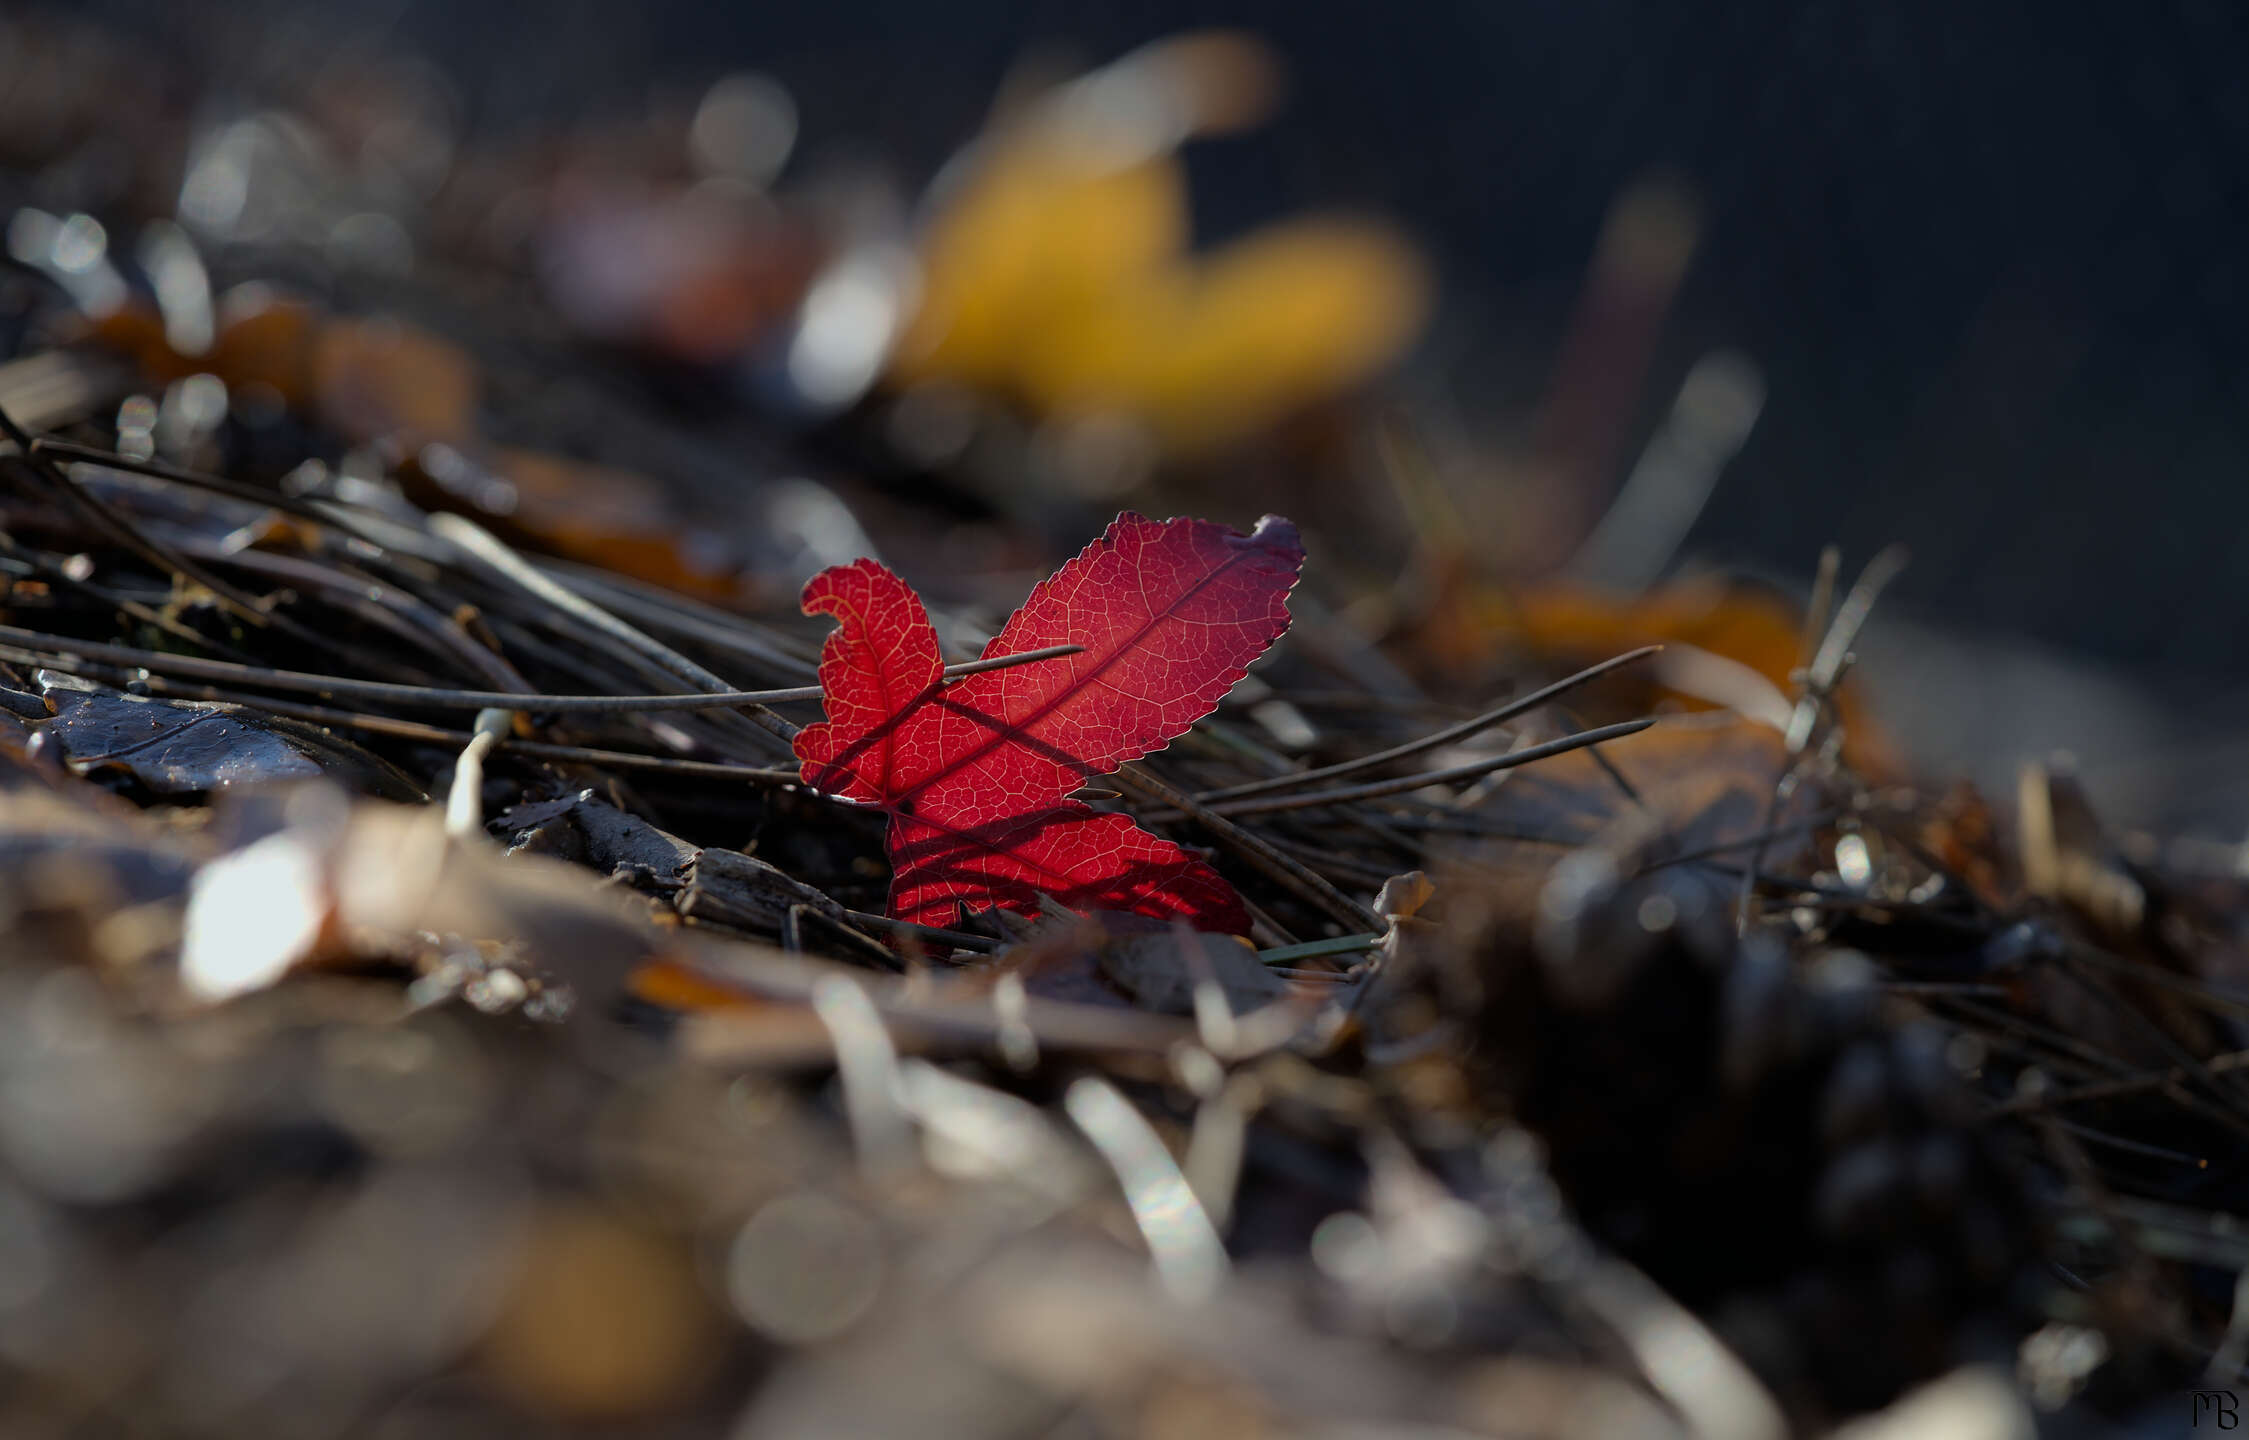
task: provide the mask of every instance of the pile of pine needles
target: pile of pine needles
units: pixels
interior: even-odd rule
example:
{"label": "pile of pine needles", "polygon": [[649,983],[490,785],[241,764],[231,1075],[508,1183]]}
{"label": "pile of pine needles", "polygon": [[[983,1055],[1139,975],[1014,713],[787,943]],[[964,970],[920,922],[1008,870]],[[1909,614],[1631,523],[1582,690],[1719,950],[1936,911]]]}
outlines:
{"label": "pile of pine needles", "polygon": [[[14,1431],[126,1420],[141,1431],[511,1433],[527,1420],[625,1425],[740,1416],[746,1434],[1335,1434],[1408,1420],[1465,1433],[1771,1435],[1818,1427],[1979,1362],[1918,1399],[1997,1426],[2019,1412],[2014,1373],[2041,1404],[2176,1407],[2242,1366],[2242,1005],[2222,979],[2240,897],[2209,862],[2107,844],[2063,777],[2029,773],[2012,846],[1973,800],[1863,783],[1845,763],[1832,698],[1888,564],[1830,606],[1815,596],[1795,713],[1742,758],[1726,715],[1605,716],[1641,650],[1469,712],[1417,691],[1371,642],[1314,604],[1259,675],[1184,739],[1091,797],[1210,855],[1252,903],[1259,962],[1094,916],[970,914],[943,930],[885,920],[879,831],[797,780],[787,737],[816,711],[816,629],[791,613],[739,614],[511,548],[471,521],[310,471],[277,488],[126,456],[91,403],[34,433],[7,419],[0,685],[7,686],[0,1089],[0,1350]],[[1802,1173],[1719,1176],[1794,1221],[1741,1240],[1743,1273],[1815,1273],[1842,1249],[1890,1266],[1896,1226],[1849,1237],[1847,1171],[1887,1208],[1941,1187],[1893,1140],[1894,1182],[1848,1141],[1855,1082],[1897,1129],[1967,1148],[1971,1197],[1923,1196],[1935,1219],[2007,1263],[1941,1315],[1945,1344],[1868,1389],[1762,1353],[1729,1306],[1747,1294],[1615,1214],[1620,1184],[1658,1208],[1710,1203],[1674,1129],[1720,1092],[1800,1155]],[[244,868],[258,844],[307,833],[306,803],[259,804],[310,764],[324,788],[447,814],[347,860],[394,867],[374,905],[333,897],[301,867]],[[213,954],[309,908],[336,932],[247,977]],[[1823,1108],[1796,1135],[1758,1099],[1757,1045],[1786,1049]],[[1557,1075],[1584,1094],[1636,1069],[1662,1093],[1654,1118],[1554,1100]],[[1848,994],[1852,1019],[1751,1023],[1759,954],[1816,1018]],[[573,861],[586,898],[511,893],[509,848]],[[455,869],[489,889],[483,911],[440,893]],[[1520,1028],[1579,1036],[1558,1056]]]}

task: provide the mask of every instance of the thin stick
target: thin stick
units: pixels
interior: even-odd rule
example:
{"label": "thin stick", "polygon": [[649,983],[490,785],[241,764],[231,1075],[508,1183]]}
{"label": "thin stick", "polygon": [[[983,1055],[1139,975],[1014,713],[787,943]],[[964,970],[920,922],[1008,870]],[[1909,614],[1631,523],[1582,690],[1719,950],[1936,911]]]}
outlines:
{"label": "thin stick", "polygon": [[283,511],[318,524],[348,531],[353,529],[313,501],[278,491],[268,491],[247,483],[171,465],[155,460],[138,460],[110,451],[44,436],[33,441],[33,450],[128,473],[136,474],[218,494],[250,504]]}
{"label": "thin stick", "polygon": [[1376,865],[1343,858],[1329,848],[1276,835],[1266,837],[1268,842],[1284,853],[1292,855],[1317,871],[1340,883],[1376,888],[1399,871],[1395,865]]}
{"label": "thin stick", "polygon": [[[1272,796],[1201,805],[1198,815],[1231,816],[1281,812],[1363,800],[1478,777],[1638,733],[1657,723],[1650,717],[1583,732],[1466,765],[1385,780],[1298,795]],[[1185,818],[1185,811],[1158,811],[1143,818],[1161,823]]]}
{"label": "thin stick", "polygon": [[[94,642],[0,625],[0,648],[23,662],[71,673],[71,657],[272,689],[342,696],[437,709],[479,710],[492,707],[564,713],[605,713],[671,710],[709,710],[822,698],[819,685],[762,691],[626,696],[558,695],[443,689],[241,665]],[[1068,645],[986,659],[946,668],[948,678],[1081,653],[1083,646]]]}
{"label": "thin stick", "polygon": [[[358,730],[402,739],[440,745],[464,744],[473,732],[392,717],[284,701],[213,687],[175,684],[154,676],[149,682],[155,693],[178,698],[232,704],[324,726]],[[504,735],[493,747],[497,753],[632,769],[688,777],[734,781],[763,786],[802,786],[798,772],[608,749],[531,741]]]}
{"label": "thin stick", "polygon": [[1651,645],[1623,653],[1475,717],[1412,742],[1354,760],[1198,794],[1195,799],[1205,804],[1287,789],[1378,766],[1436,749],[1517,717],[1557,697],[1621,667],[1659,653],[1663,647]]}
{"label": "thin stick", "polygon": [[[1799,695],[1784,736],[1787,757],[1774,781],[1763,817],[1763,828],[1773,828],[1783,803],[1796,784],[1804,755],[1827,710],[1828,701],[1850,659],[1852,647],[1883,590],[1905,567],[1908,555],[1902,546],[1892,545],[1881,551],[1868,563],[1836,612],[1803,675]],[[1746,934],[1752,917],[1753,887],[1746,876],[1737,897],[1735,920],[1737,933]],[[1752,853],[1747,870],[1752,876],[1762,864],[1765,847],[1760,844]],[[1828,561],[1823,551],[1821,590],[1832,595],[1832,579],[1827,577]]]}
{"label": "thin stick", "polygon": [[1833,604],[1836,586],[1840,576],[1841,552],[1837,545],[1830,544],[1822,547],[1806,611],[1798,664],[1800,668],[1809,669],[1826,630]]}
{"label": "thin stick", "polygon": [[1705,861],[1728,852],[1774,841],[1794,834],[1811,833],[1835,822],[1844,811],[1830,810],[1811,817],[1678,854],[1652,860],[1639,868],[1633,879],[1670,867]]}
{"label": "thin stick", "polygon": [[[544,601],[625,646],[690,685],[713,694],[733,688],[719,676],[547,576],[483,528],[459,515],[440,513],[431,516],[427,525],[432,534],[455,545],[462,553],[534,597]],[[797,728],[765,708],[761,702],[744,704],[742,717],[780,742],[791,741]]]}
{"label": "thin stick", "polygon": [[260,600],[145,534],[38,449],[36,438],[0,407],[0,433],[17,446],[28,469],[70,507],[125,548],[164,573],[203,586],[230,612],[257,629],[270,629],[316,645],[324,643],[323,638],[290,617],[266,610]]}
{"label": "thin stick", "polygon": [[1892,545],[1879,552],[1866,566],[1837,611],[1810,665],[1810,688],[1822,695],[1837,683],[1847,658],[1882,591],[1905,569],[1908,557],[1903,546]]}
{"label": "thin stick", "polygon": [[180,639],[223,653],[250,658],[249,653],[203,635],[176,619],[114,590],[74,578],[63,565],[45,552],[25,547],[0,529],[0,553],[19,557],[27,570],[47,584],[85,595],[134,619]]}
{"label": "thin stick", "polygon": [[999,942],[992,938],[895,919],[877,914],[846,909],[843,914],[854,923],[910,934],[950,945],[956,948],[989,952],[998,948]]}
{"label": "thin stick", "polygon": [[[2091,1083],[2029,1096],[2012,1097],[1991,1106],[1985,1113],[1993,1116],[2020,1113],[2048,1107],[2111,1099],[2158,1090],[2173,1092],[2173,1098],[2185,1100],[2180,1092],[2189,1075],[2184,1067],[2175,1066],[2165,1071],[2148,1071],[2120,1080]],[[2249,1067],[2249,1051],[2231,1051],[2212,1057],[2206,1064],[2212,1074],[2230,1073]]]}
{"label": "thin stick", "polygon": [[1330,915],[1353,930],[1382,930],[1382,921],[1365,906],[1349,898],[1329,881],[1223,816],[1214,814],[1187,794],[1136,765],[1126,765],[1113,774],[1120,787],[1140,798],[1171,806],[1181,818],[1196,822],[1246,861],[1314,907]]}
{"label": "thin stick", "polygon": [[796,674],[816,674],[818,662],[801,657],[727,612],[629,582],[622,577],[577,565],[546,559],[537,568],[573,589],[650,628],[669,631],[760,665]]}
{"label": "thin stick", "polygon": [[[35,450],[205,491],[290,514],[390,552],[411,553],[428,560],[440,553],[436,542],[409,527],[332,500],[315,500],[153,460],[139,460],[107,450],[44,436],[34,441]],[[585,595],[660,628],[670,628],[714,646],[789,672],[810,673],[817,667],[774,641],[767,641],[722,611],[590,568],[550,559],[536,568]]]}
{"label": "thin stick", "polygon": [[1382,939],[1381,933],[1369,932],[1292,945],[1271,948],[1259,951],[1258,960],[1268,965],[1283,964],[1297,960],[1357,953],[1370,949]]}
{"label": "thin stick", "polygon": [[[1635,810],[1646,811],[1646,802],[1639,791],[1607,755],[1596,746],[1588,750],[1588,757],[1600,769],[1611,784]],[[1569,725],[1583,725],[1574,712],[1564,709],[1560,717]],[[1665,843],[1672,843],[1674,838],[1667,831],[1663,837]]]}
{"label": "thin stick", "polygon": [[348,611],[360,619],[414,645],[419,650],[500,688],[532,693],[533,687],[502,657],[475,641],[452,619],[416,595],[351,568],[299,557],[248,550],[226,555],[192,541],[182,543],[183,551],[214,562],[260,573],[280,582],[314,589],[323,601]]}
{"label": "thin stick", "polygon": [[2240,1094],[2223,1083],[2129,996],[2120,993],[2110,978],[2090,972],[2085,962],[2066,949],[2057,971],[2097,998],[2107,1000],[2176,1065],[2185,1070],[2223,1111],[2217,1118],[2236,1133],[2249,1137],[2249,1121],[2239,1117],[2244,1107]]}
{"label": "thin stick", "polygon": [[2169,990],[2208,1010],[2237,1015],[2249,1014],[2249,995],[2221,991],[2207,982],[2173,974],[2155,966],[2118,957],[2079,942],[2065,941],[2065,947],[2071,959],[2128,977],[2135,982]]}

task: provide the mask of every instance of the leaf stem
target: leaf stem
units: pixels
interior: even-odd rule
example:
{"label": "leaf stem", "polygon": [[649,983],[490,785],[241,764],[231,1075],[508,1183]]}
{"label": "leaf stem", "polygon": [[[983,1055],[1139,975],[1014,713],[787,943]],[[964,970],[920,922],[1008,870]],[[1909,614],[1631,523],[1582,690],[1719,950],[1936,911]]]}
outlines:
{"label": "leaf stem", "polygon": [[1369,932],[1267,949],[1258,952],[1259,961],[1267,965],[1284,964],[1298,960],[1359,952],[1369,949],[1382,938],[1378,933]]}

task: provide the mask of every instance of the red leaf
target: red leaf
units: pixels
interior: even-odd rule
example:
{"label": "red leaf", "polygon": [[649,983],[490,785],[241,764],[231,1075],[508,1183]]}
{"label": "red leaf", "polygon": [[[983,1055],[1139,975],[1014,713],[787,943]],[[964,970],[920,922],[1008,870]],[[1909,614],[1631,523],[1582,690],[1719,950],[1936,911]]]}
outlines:
{"label": "red leaf", "polygon": [[984,652],[989,656],[1071,643],[1087,647],[1076,656],[975,675],[946,686],[934,631],[917,596],[896,575],[871,559],[827,570],[807,585],[802,608],[842,622],[825,644],[820,672],[829,720],[802,730],[795,743],[807,783],[890,813],[894,916],[942,924],[960,901],[1036,913],[1040,891],[1074,908],[1104,908],[1186,919],[1207,929],[1246,932],[1248,915],[1230,887],[1203,863],[1119,815],[1098,813],[1065,798],[1087,780],[1161,747],[1208,713],[1290,622],[1285,602],[1304,557],[1292,524],[1268,515],[1248,538],[1214,524],[1182,518],[1159,524],[1129,512],[1033,593]]}

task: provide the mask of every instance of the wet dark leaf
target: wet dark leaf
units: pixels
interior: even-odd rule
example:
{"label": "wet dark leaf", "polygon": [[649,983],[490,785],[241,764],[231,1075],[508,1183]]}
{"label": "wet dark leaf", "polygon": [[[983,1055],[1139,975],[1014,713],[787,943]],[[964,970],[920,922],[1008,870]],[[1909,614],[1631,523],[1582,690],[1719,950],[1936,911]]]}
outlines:
{"label": "wet dark leaf", "polygon": [[330,778],[365,794],[399,801],[427,798],[402,772],[369,752],[318,729],[231,705],[154,700],[113,692],[57,689],[49,694],[58,711],[46,730],[60,741],[72,768],[82,774],[121,770],[153,792],[168,795],[198,794],[236,785]]}

